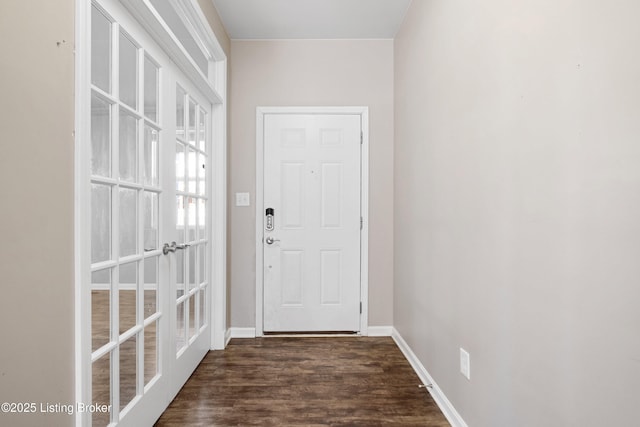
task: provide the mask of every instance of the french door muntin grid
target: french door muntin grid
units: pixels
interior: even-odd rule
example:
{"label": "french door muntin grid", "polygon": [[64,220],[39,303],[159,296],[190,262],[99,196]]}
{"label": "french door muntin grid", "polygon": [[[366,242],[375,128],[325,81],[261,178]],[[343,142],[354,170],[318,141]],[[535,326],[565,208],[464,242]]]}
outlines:
{"label": "french door muntin grid", "polygon": [[[92,4],[92,20],[95,28],[106,30],[107,57],[93,60],[91,93],[92,103],[91,125],[94,130],[100,121],[105,128],[101,130],[108,135],[97,143],[98,135],[92,131],[91,197],[92,201],[92,255],[91,263],[92,335],[91,353],[93,401],[112,405],[111,414],[94,414],[93,425],[99,425],[117,421],[130,405],[153,384],[159,373],[158,352],[161,333],[158,329],[160,317],[158,298],[160,223],[159,201],[162,191],[159,185],[159,137],[162,129],[159,123],[159,87],[160,67],[131,36],[97,4]],[[100,52],[99,35],[92,31],[93,53]],[[106,81],[97,66],[105,62]],[[150,366],[145,366],[145,353],[151,353]],[[128,53],[133,64],[119,61]],[[133,310],[126,299],[133,292]],[[133,79],[122,78],[128,72]],[[145,314],[145,301],[150,312]],[[151,239],[144,235],[150,231]],[[148,291],[151,298],[144,298]]]}
{"label": "french door muntin grid", "polygon": [[185,252],[176,252],[176,351],[179,357],[196,338],[202,329],[207,325],[206,308],[208,281],[205,261],[209,256],[205,214],[208,201],[206,190],[207,140],[209,133],[207,128],[208,114],[202,106],[179,85],[176,85],[176,228],[177,238],[189,245]]}
{"label": "french door muntin grid", "polygon": [[[224,100],[212,85],[190,69],[189,56],[171,56],[183,48],[174,39],[153,37],[158,31],[172,33],[148,4],[131,0],[78,0],[77,5],[77,46],[78,50],[76,115],[78,141],[76,171],[78,201],[76,211],[78,215],[76,273],[78,277],[76,323],[78,341],[77,390],[79,401],[114,404],[106,418],[85,412],[76,416],[78,425],[105,425],[109,422],[143,426],[164,404],[168,390],[177,391],[211,345],[209,312],[206,308],[213,292],[208,263],[213,254],[212,242],[197,234],[200,229],[210,234],[211,208],[218,207],[215,229],[224,239],[224,178],[218,172],[216,190],[221,196],[218,204],[210,197],[186,187],[180,195],[187,206],[186,227],[181,228],[182,236],[190,237],[192,256],[185,252],[182,267],[188,266],[186,256],[198,266],[196,274],[197,294],[189,284],[192,276],[186,276],[188,291],[182,299],[183,324],[198,325],[185,333],[188,344],[175,353],[176,309],[181,303],[170,295],[176,295],[176,255],[161,256],[159,250],[164,242],[176,240],[175,207],[176,193],[173,187],[175,128],[175,88],[178,81],[194,101],[194,117],[217,121],[198,127],[206,132],[207,148],[192,147],[195,157],[201,154],[203,163],[225,158],[223,146],[215,144],[216,156],[212,159],[212,134],[219,141],[224,135]],[[214,53],[218,90],[224,87],[225,57],[213,34],[204,34],[198,25],[197,7],[189,0],[176,0],[176,5],[187,14],[192,28]],[[157,176],[163,178],[153,185],[144,180],[143,136],[146,129],[154,129],[156,155],[162,143],[162,152],[156,168]],[[163,105],[158,116],[145,118],[147,71],[162,65],[162,82],[157,69],[154,74],[157,106]],[[158,224],[150,247],[146,242],[144,208],[145,194],[154,194]],[[119,58],[122,47],[135,58],[130,62],[138,73],[127,82],[121,82]],[[87,32],[93,36],[94,28],[105,30],[105,43],[85,44]],[[160,284],[164,296],[155,298],[148,312],[143,292],[159,290]],[[121,147],[134,147],[133,163],[121,162]],[[105,126],[104,138],[94,144],[91,127]],[[155,359],[150,374],[144,358],[149,342]],[[104,313],[92,307],[93,296],[101,292],[106,295],[106,303],[95,300]],[[224,270],[219,247],[216,251],[217,280]],[[135,295],[130,307],[119,306],[127,291]],[[107,321],[102,331],[94,327],[96,313]],[[119,233],[128,218],[135,224],[131,233]],[[103,163],[90,164],[91,151],[102,154]],[[92,253],[102,240],[92,238],[94,229],[103,234],[104,246]],[[133,135],[131,145],[119,140],[122,132]],[[91,70],[108,69],[95,82]],[[206,210],[207,228],[203,227],[205,216],[196,212],[197,205]],[[133,87],[133,96],[122,96],[128,87]],[[218,333],[215,338],[222,346],[224,333]],[[196,223],[196,238],[187,233]],[[131,313],[133,320],[121,319],[124,312]],[[133,239],[123,239],[125,251],[121,251],[121,234]],[[106,402],[96,398],[103,391]],[[95,212],[105,213],[94,221]],[[203,178],[213,179],[202,170]],[[185,158],[185,169],[189,156],[188,149]],[[210,181],[205,190],[212,192]],[[216,320],[222,322],[220,313]]]}

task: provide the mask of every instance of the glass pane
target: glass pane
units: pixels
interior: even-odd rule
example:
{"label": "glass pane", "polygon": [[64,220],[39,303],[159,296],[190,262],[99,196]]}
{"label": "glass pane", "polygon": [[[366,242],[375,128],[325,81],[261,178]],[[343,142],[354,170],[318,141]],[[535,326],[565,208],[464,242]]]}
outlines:
{"label": "glass pane", "polygon": [[188,248],[189,254],[189,290],[190,290],[196,287],[196,277],[197,269],[196,271],[197,250],[197,246],[191,246]]}
{"label": "glass pane", "polygon": [[202,199],[198,199],[198,227],[199,239],[207,239],[206,230],[206,200]]}
{"label": "glass pane", "polygon": [[121,32],[120,35],[119,60],[119,97],[121,101],[134,109],[137,109],[137,79],[138,67],[137,48],[125,34]]}
{"label": "glass pane", "polygon": [[119,193],[120,197],[119,202],[119,238],[120,258],[138,253],[137,246],[137,190],[123,188],[119,188]]}
{"label": "glass pane", "polygon": [[177,85],[176,94],[176,134],[178,138],[184,140],[185,124],[185,92]]}
{"label": "glass pane", "polygon": [[206,121],[207,115],[204,110],[200,109],[199,117],[198,119],[199,123],[198,130],[199,128],[198,135],[198,146],[201,151],[206,152]]}
{"label": "glass pane", "polygon": [[156,313],[157,309],[158,293],[158,256],[144,259],[144,318],[147,318]]}
{"label": "glass pane", "polygon": [[199,326],[200,328],[206,324],[207,323],[206,300],[206,289],[208,288],[204,288],[200,290],[199,309]]}
{"label": "glass pane", "polygon": [[105,185],[91,184],[91,203],[92,207],[91,226],[92,230],[91,237],[91,248],[92,252],[91,261],[94,263],[109,260],[111,257],[111,187]]}
{"label": "glass pane", "polygon": [[196,308],[195,299],[195,295],[190,298],[189,299],[189,338],[194,337],[196,332],[195,313],[195,306]]}
{"label": "glass pane", "polygon": [[206,156],[200,153],[198,156],[197,175],[198,173],[198,194],[204,196],[206,192],[205,178],[206,178]]}
{"label": "glass pane", "polygon": [[[101,358],[95,361],[92,365],[92,402],[100,406],[105,405],[110,406],[111,404],[110,379],[111,369],[111,353],[108,353]],[[103,427],[109,424],[110,420],[110,411],[105,412],[99,411],[94,411],[92,414],[92,426],[97,427]]]}
{"label": "glass pane", "polygon": [[188,142],[193,145],[195,145],[196,141],[196,105],[190,98],[189,102],[188,115]]}
{"label": "glass pane", "polygon": [[197,172],[196,170],[197,158],[197,153],[190,148],[187,148],[187,159],[188,181],[188,192],[192,193],[196,193],[196,176]]}
{"label": "glass pane", "polygon": [[91,28],[91,83],[109,94],[111,91],[111,22],[94,6],[92,7]]}
{"label": "glass pane", "polygon": [[206,252],[207,244],[202,244],[198,246],[198,256],[199,274],[198,276],[199,284],[205,283],[207,281],[206,274],[206,265],[205,261],[206,257]]}
{"label": "glass pane", "polygon": [[185,199],[183,196],[176,196],[176,229],[177,233],[176,236],[179,242],[184,242],[185,238],[184,230],[185,228],[185,207],[184,203]]}
{"label": "glass pane", "polygon": [[119,333],[121,334],[125,332],[136,325],[136,309],[137,305],[136,303],[138,276],[138,264],[134,262],[126,264],[120,266],[119,274],[120,278],[119,293],[119,316],[120,322]]}
{"label": "glass pane", "polygon": [[184,347],[186,343],[185,313],[185,302],[177,304],[176,325],[176,351],[178,351]]}
{"label": "glass pane", "polygon": [[145,386],[157,375],[157,357],[158,353],[157,340],[157,328],[158,320],[148,325],[144,330],[144,382]]}
{"label": "glass pane", "polygon": [[184,263],[186,259],[184,255],[184,251],[177,251],[176,254],[176,299],[178,299],[185,294],[185,272]]}
{"label": "glass pane", "polygon": [[111,176],[111,108],[109,103],[93,95],[91,102],[91,174],[96,175],[108,177]]}
{"label": "glass pane", "polygon": [[[184,255],[184,251],[176,251],[176,275],[177,299],[184,295],[185,285],[185,270],[184,265],[186,258]],[[184,242],[185,217],[184,198],[181,196],[176,196],[176,203],[177,207],[176,216],[176,236],[179,242]]]}
{"label": "glass pane", "polygon": [[157,116],[158,104],[158,68],[149,58],[145,56],[144,69],[144,113],[146,117],[153,121],[157,122],[158,120]]}
{"label": "glass pane", "polygon": [[159,245],[158,244],[158,194],[153,192],[147,192],[145,191],[143,195],[144,235],[144,251],[149,251],[157,249]]}
{"label": "glass pane", "polygon": [[91,276],[91,320],[92,351],[95,351],[110,341],[110,300],[111,278],[111,270],[104,270],[93,272]]}
{"label": "glass pane", "polygon": [[190,243],[196,239],[196,199],[191,197],[187,197],[188,205],[188,217],[187,232],[188,230],[187,238]]}
{"label": "glass pane", "polygon": [[176,173],[176,191],[185,191],[185,149],[184,145],[180,143],[176,143],[176,161],[175,165]]}
{"label": "glass pane", "polygon": [[137,119],[121,110],[120,114],[119,147],[119,166],[120,178],[126,181],[135,182],[137,178],[136,169],[137,171],[137,130],[138,123]]}
{"label": "glass pane", "polygon": [[135,335],[120,345],[120,409],[122,410],[137,394],[136,386],[137,382],[137,336]]}
{"label": "glass pane", "polygon": [[143,179],[145,185],[158,186],[158,174],[159,166],[158,161],[159,157],[158,152],[158,132],[154,129],[148,126],[145,126],[144,133],[144,168],[143,172],[144,176]]}

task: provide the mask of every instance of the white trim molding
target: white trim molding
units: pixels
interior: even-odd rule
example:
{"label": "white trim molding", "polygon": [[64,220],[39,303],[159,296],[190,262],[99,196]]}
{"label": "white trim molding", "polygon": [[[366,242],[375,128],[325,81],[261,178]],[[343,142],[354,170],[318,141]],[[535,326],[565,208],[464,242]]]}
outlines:
{"label": "white trim molding", "polygon": [[[87,35],[91,34],[91,2],[76,0],[75,5],[75,106],[74,189],[74,244],[75,248],[74,259],[74,294],[75,378],[75,402],[84,402],[89,395],[86,391],[91,389],[91,376],[84,374],[91,369],[91,331],[85,326],[90,319],[90,304],[83,303],[90,300],[90,290],[81,284],[91,282],[90,259],[91,249],[90,232],[91,204],[86,202],[86,195],[90,194],[90,171],[89,162],[85,160],[90,158],[90,147],[85,142],[90,140],[91,134],[86,117],[91,108],[90,48],[91,40]],[[74,425],[79,426],[86,424],[89,415],[75,410]]]}
{"label": "white trim molding", "polygon": [[236,338],[245,339],[249,339],[256,338],[256,329],[249,327],[232,327],[228,329],[228,333],[229,339]]}
{"label": "white trim molding", "polygon": [[432,386],[427,388],[432,397],[449,422],[454,427],[468,427],[464,420],[451,403],[420,361],[417,356],[395,328],[392,328],[392,337],[400,349],[411,365],[423,384]]}
{"label": "white trim molding", "polygon": [[255,198],[256,216],[256,321],[255,336],[263,336],[263,310],[264,268],[262,255],[263,251],[263,214],[264,196],[263,192],[264,172],[264,119],[267,114],[342,114],[360,115],[361,119],[362,142],[361,157],[361,214],[363,223],[360,238],[361,252],[360,275],[360,295],[361,307],[359,333],[364,336],[368,335],[368,276],[369,190],[369,107],[356,106],[352,107],[297,107],[256,107],[256,194]]}
{"label": "white trim molding", "polygon": [[393,333],[394,328],[391,326],[369,326],[368,329],[368,335],[366,336],[373,337],[391,337]]}
{"label": "white trim molding", "polygon": [[227,349],[226,348],[228,344],[231,339],[231,329],[227,329],[225,332],[224,337],[224,345],[222,349],[221,350]]}
{"label": "white trim molding", "polygon": [[[226,345],[225,339],[227,312],[227,182],[227,105],[226,95],[222,104],[214,105],[212,111],[214,128],[212,138],[215,168],[213,178],[213,193],[211,211],[214,216],[212,223],[212,261],[213,271],[211,275],[212,284],[209,301],[212,308],[211,323],[211,350],[218,350],[224,349]],[[221,76],[226,87],[226,59],[221,66],[223,70]]]}

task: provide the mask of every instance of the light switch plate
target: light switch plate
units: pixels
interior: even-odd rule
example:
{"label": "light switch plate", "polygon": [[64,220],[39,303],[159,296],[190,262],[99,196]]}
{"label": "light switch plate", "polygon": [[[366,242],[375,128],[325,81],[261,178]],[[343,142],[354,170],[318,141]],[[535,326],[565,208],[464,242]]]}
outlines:
{"label": "light switch plate", "polygon": [[236,193],[236,206],[242,207],[249,206],[250,206],[250,194],[248,193]]}
{"label": "light switch plate", "polygon": [[469,353],[465,350],[461,348],[460,349],[460,371],[463,376],[470,380],[470,357]]}

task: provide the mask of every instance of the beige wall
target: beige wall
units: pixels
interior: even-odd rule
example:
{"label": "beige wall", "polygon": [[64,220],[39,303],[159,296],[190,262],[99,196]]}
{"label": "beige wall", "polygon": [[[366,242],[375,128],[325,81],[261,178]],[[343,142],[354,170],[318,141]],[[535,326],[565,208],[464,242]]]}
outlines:
{"label": "beige wall", "polygon": [[[585,2],[574,0],[538,0],[507,1],[415,0],[395,44],[395,325],[470,426],[569,427],[636,425],[640,416],[640,193],[640,50],[639,3],[631,1]],[[471,382],[459,375],[459,346],[471,352]]]}
{"label": "beige wall", "polygon": [[[74,201],[74,93],[73,89],[74,0],[46,1],[3,0],[0,4],[0,93],[0,129],[0,194],[2,198],[0,216],[3,240],[0,250],[0,280],[2,291],[0,303],[0,402],[74,403],[74,257],[73,253]],[[0,424],[16,426],[51,425],[72,425],[74,419],[67,415],[14,415],[0,414]]]}
{"label": "beige wall", "polygon": [[[366,41],[232,41],[231,127],[232,137],[230,149],[230,233],[231,327],[255,327],[255,186],[256,106],[368,106],[370,117],[370,170],[369,325],[391,325],[393,289],[392,283],[393,269],[392,226],[393,222],[393,64],[393,42],[389,40]],[[252,207],[234,207],[235,192],[251,192]]]}
{"label": "beige wall", "polygon": [[198,0],[198,3],[215,35],[226,55],[229,59],[231,50],[230,45],[230,40],[225,29],[225,28],[217,11],[213,4],[212,0]]}

